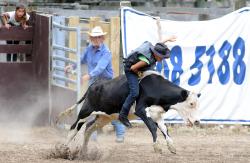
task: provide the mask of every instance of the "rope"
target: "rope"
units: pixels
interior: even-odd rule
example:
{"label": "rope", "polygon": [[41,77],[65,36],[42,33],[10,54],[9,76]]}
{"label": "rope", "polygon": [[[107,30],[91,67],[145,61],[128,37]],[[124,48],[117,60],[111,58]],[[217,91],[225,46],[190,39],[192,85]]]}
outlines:
{"label": "rope", "polygon": [[162,34],[161,36],[162,30],[160,21],[160,17],[156,17],[156,23],[157,27],[158,39],[160,43],[162,40]]}

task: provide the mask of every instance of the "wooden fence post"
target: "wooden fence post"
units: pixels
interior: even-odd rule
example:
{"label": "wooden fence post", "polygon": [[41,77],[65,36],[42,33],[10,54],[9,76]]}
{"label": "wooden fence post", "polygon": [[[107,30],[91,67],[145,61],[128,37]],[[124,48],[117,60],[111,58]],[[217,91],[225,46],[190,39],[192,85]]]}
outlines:
{"label": "wooden fence post", "polygon": [[93,29],[95,26],[99,25],[100,27],[100,23],[101,19],[100,17],[90,17],[89,24],[89,30]]}
{"label": "wooden fence post", "polygon": [[119,76],[120,56],[120,17],[112,17],[110,20],[110,48],[112,55],[112,62],[114,73],[114,77]]}
{"label": "wooden fence post", "polygon": [[[67,47],[72,48],[76,49],[77,47],[77,33],[75,32],[69,32],[69,46]],[[80,25],[80,20],[78,16],[71,16],[73,17],[69,17],[68,22],[68,26],[72,27],[76,27]],[[75,60],[76,60],[76,58],[75,54],[71,53],[69,53],[69,58]],[[75,87],[75,85],[69,83],[68,86],[73,89],[77,89]],[[74,75],[70,75],[69,74],[70,78],[74,79],[77,77]]]}
{"label": "wooden fence post", "polygon": [[[69,48],[76,48],[77,46],[76,38],[77,38],[76,32],[69,32]],[[72,27],[76,27],[80,25],[80,21],[79,17],[75,16],[71,16],[73,17],[69,17],[68,24],[68,26]],[[74,55],[75,54],[69,53],[69,58],[73,59],[77,59],[76,58]]]}

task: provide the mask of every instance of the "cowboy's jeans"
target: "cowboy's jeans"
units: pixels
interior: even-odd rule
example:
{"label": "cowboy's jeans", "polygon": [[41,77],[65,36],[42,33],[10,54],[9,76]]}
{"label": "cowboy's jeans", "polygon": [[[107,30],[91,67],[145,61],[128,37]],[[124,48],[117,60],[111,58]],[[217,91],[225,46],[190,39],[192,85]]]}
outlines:
{"label": "cowboy's jeans", "polygon": [[127,80],[129,88],[129,94],[126,99],[122,107],[122,109],[120,113],[125,114],[127,116],[131,107],[136,100],[137,96],[138,98],[139,92],[139,83],[137,74],[133,73],[135,72],[129,71],[125,71],[125,73]]}

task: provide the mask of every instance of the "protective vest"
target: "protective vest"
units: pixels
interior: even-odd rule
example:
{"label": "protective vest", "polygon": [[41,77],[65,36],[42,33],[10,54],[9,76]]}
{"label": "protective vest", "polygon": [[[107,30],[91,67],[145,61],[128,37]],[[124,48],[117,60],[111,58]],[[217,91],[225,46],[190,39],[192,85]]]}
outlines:
{"label": "protective vest", "polygon": [[144,71],[152,69],[154,69],[154,68],[156,61],[150,48],[153,47],[152,43],[145,41],[144,43],[130,53],[128,57],[124,60],[124,67],[125,71],[130,71],[130,67],[140,61],[138,58],[140,54],[141,55],[145,56],[149,61],[149,64],[146,66],[138,70],[140,71]]}

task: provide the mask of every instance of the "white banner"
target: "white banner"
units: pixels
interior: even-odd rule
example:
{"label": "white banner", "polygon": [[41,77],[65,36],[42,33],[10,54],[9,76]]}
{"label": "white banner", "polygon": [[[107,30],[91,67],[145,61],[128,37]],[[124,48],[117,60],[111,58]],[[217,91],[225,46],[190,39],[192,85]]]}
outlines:
{"label": "white banner", "polygon": [[[211,123],[233,123],[250,124],[250,108],[247,103],[250,102],[250,75],[249,71],[250,61],[250,8],[243,8],[233,12],[220,18],[206,21],[177,21],[157,19],[149,15],[135,10],[131,8],[126,7],[121,9],[121,18],[123,50],[124,57],[146,40],[154,44],[159,41],[159,33],[163,39],[173,34],[177,36],[177,42],[166,43],[171,50],[171,58],[163,61],[162,63],[157,63],[156,69],[161,72],[171,81],[189,90],[197,92],[201,92],[200,102],[200,114],[202,122]],[[180,119],[175,112],[169,112],[166,116],[167,120],[180,121]]]}

